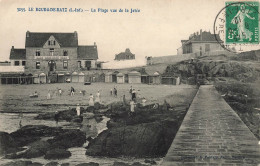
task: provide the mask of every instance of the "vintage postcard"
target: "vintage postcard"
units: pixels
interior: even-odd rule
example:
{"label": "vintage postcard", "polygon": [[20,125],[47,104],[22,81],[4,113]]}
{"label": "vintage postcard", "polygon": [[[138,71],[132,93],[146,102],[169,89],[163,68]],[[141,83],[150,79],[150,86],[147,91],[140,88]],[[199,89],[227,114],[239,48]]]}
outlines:
{"label": "vintage postcard", "polygon": [[245,0],[241,1],[231,0],[107,0],[0,0],[0,165],[7,166],[176,166],[215,165],[231,166],[260,166],[260,60],[259,25],[260,14],[259,0]]}

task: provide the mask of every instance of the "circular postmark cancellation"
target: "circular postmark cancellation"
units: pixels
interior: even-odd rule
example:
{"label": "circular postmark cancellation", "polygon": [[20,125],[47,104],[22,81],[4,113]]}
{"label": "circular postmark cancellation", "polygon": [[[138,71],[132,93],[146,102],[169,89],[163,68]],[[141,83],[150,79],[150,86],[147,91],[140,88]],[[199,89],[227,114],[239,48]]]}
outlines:
{"label": "circular postmark cancellation", "polygon": [[226,50],[235,53],[241,52],[248,49],[248,47],[259,46],[259,21],[260,17],[259,8],[259,1],[246,1],[244,2],[226,2],[224,7],[220,11],[215,18],[213,30],[214,29],[215,38],[220,45]]}

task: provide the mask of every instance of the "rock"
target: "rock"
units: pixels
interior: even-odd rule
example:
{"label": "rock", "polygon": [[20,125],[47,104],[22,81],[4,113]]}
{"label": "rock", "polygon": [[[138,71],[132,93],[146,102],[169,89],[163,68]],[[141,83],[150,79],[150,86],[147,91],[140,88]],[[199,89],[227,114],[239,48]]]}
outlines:
{"label": "rock", "polygon": [[[106,130],[101,133],[97,137],[90,141],[86,149],[86,155],[97,156],[116,157],[120,156],[143,157],[161,157],[165,155],[171,145],[172,141],[175,136],[182,121],[186,113],[186,109],[175,111],[168,111],[162,106],[160,106],[156,109],[151,109],[150,106],[136,109],[136,114],[130,118],[126,107],[122,109],[122,105],[119,103],[112,106],[109,111],[111,114],[111,119],[108,123],[108,130]],[[167,104],[165,107],[169,105]]]}
{"label": "rock", "polygon": [[3,165],[4,166],[42,166],[43,164],[36,162],[33,163],[32,161],[12,161],[14,162],[10,162]]}
{"label": "rock", "polygon": [[120,162],[114,162],[113,166],[147,166],[147,165],[142,164],[138,162],[133,162],[135,163],[131,164]]}
{"label": "rock", "polygon": [[17,144],[17,146],[24,146],[28,144],[29,143],[36,141],[40,139],[40,137],[45,137],[54,136],[58,134],[58,133],[62,133],[63,129],[62,129],[59,127],[50,127],[42,125],[27,125],[16,131],[10,134],[16,142]]}
{"label": "rock", "polygon": [[[7,151],[11,152],[10,151],[10,150],[12,151],[16,151],[16,143],[13,138],[13,137],[8,134],[9,133],[4,132],[0,132],[0,155],[2,155],[6,154]],[[14,150],[11,150],[12,149]]]}
{"label": "rock", "polygon": [[153,157],[162,156],[166,154],[178,129],[178,123],[171,121],[163,121],[159,122],[145,123],[135,125],[115,127],[112,128],[103,132],[96,138],[90,142],[87,148],[86,155],[101,156],[117,157],[123,155],[127,156],[142,157],[147,157],[145,156]]}
{"label": "rock", "polygon": [[84,163],[78,164],[75,166],[99,166],[99,164],[94,162],[88,162],[90,163]]}
{"label": "rock", "polygon": [[45,155],[45,154],[50,147],[50,144],[46,141],[39,140],[39,141],[34,142],[30,144],[29,145],[30,148],[21,156],[24,158],[34,158],[39,157]]}
{"label": "rock", "polygon": [[113,166],[132,166],[128,164],[127,163],[119,162],[118,162],[114,162]]}
{"label": "rock", "polygon": [[71,156],[71,153],[65,149],[61,149],[55,148],[57,149],[52,149],[46,152],[46,155],[43,157],[46,159],[60,159],[67,158]]}
{"label": "rock", "polygon": [[58,166],[60,164],[57,162],[52,161],[52,162],[46,164],[45,166]]}
{"label": "rock", "polygon": [[156,162],[153,160],[144,159],[146,160],[143,162],[148,163],[152,165],[156,165]]}
{"label": "rock", "polygon": [[52,139],[48,140],[48,143],[50,143],[52,148],[64,148],[66,149],[72,147],[81,147],[86,141],[86,137],[85,133],[79,130],[75,129],[72,129],[68,130],[63,130],[63,133],[60,133]]}
{"label": "rock", "polygon": [[82,123],[83,119],[83,116],[75,116],[71,121],[71,122]]}
{"label": "rock", "polygon": [[62,163],[61,166],[70,166],[70,164],[68,163]]}

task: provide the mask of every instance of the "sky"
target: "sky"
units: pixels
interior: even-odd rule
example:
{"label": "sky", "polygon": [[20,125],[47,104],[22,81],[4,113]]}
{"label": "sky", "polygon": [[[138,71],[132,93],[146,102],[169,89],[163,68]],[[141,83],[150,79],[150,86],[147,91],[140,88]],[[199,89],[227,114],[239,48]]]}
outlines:
{"label": "sky", "polygon": [[[130,48],[131,52],[135,54],[137,59],[149,56],[156,56],[177,55],[177,50],[181,45],[181,40],[188,39],[189,35],[201,30],[213,32],[213,26],[215,18],[220,10],[224,7],[224,0],[160,0],[162,1],[154,0],[74,0],[72,1],[62,0],[0,0],[0,61],[8,60],[11,47],[20,48],[24,48],[26,31],[35,32],[72,32],[77,31],[80,45],[92,45],[95,41],[98,48],[99,60],[104,61],[114,60],[115,54],[125,51],[126,48]],[[67,12],[36,12],[34,8],[45,8],[43,7],[60,8],[67,8]],[[91,9],[123,9],[123,12],[91,12]],[[85,12],[69,12],[69,8],[81,8]],[[125,12],[125,8],[131,10],[131,8],[140,10],[140,12],[133,13]],[[18,12],[16,8],[25,8],[26,12]],[[35,11],[28,11],[28,7],[33,7]]]}

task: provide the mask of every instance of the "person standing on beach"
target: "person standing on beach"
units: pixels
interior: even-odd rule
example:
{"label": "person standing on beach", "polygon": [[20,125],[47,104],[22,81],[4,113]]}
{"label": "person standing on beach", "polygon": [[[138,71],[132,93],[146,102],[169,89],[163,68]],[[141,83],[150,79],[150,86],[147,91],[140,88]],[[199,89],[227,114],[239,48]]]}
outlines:
{"label": "person standing on beach", "polygon": [[80,116],[80,107],[78,103],[76,108],[77,116]]}
{"label": "person standing on beach", "polygon": [[100,92],[98,91],[96,95],[95,103],[96,101],[96,103],[100,103]]}
{"label": "person standing on beach", "polygon": [[49,90],[47,95],[47,99],[50,100],[51,98],[50,90]]}
{"label": "person standing on beach", "polygon": [[117,90],[115,86],[114,89],[114,96],[117,97]]}
{"label": "person standing on beach", "polygon": [[113,89],[111,87],[110,92],[111,97],[113,94]]}
{"label": "person standing on beach", "polygon": [[58,93],[61,98],[62,92],[62,91],[59,87],[58,92]]}
{"label": "person standing on beach", "polygon": [[132,94],[132,100],[135,101],[136,99],[136,93],[135,89],[133,89]]}
{"label": "person standing on beach", "polygon": [[71,96],[74,96],[75,90],[72,86],[71,89]]}
{"label": "person standing on beach", "polygon": [[135,111],[134,109],[135,107],[135,103],[132,99],[130,102],[130,116],[133,116]]}
{"label": "person standing on beach", "polygon": [[91,93],[90,95],[89,100],[89,106],[94,106],[94,97]]}
{"label": "person standing on beach", "polygon": [[56,121],[56,125],[58,125],[59,118],[59,114],[58,111],[55,111],[54,120]]}

